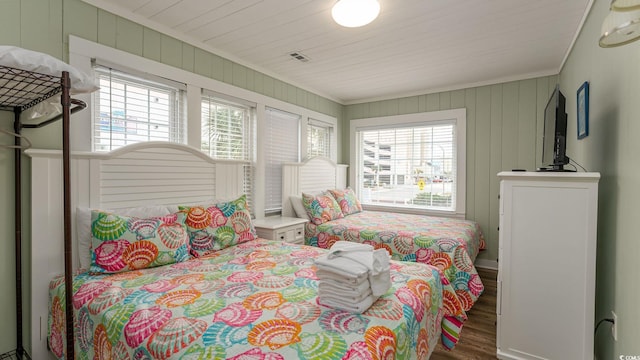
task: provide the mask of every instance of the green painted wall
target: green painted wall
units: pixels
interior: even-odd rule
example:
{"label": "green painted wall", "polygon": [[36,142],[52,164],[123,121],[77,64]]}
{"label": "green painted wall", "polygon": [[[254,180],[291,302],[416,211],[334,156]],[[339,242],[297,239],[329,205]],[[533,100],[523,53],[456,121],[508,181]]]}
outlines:
{"label": "green painted wall", "polygon": [[[68,38],[70,34],[192,72],[325,114],[336,117],[341,123],[343,106],[330,100],[183,42],[115,15],[96,8],[79,0],[0,0],[0,44],[17,46],[46,53],[68,62]],[[0,151],[0,238],[6,239],[0,243],[0,286],[5,290],[0,293],[0,316],[0,354],[15,349],[15,292],[13,230],[13,153],[9,150]],[[23,182],[25,211],[24,228],[26,232],[23,247],[25,309],[29,309],[30,248],[29,227],[29,188],[30,184],[29,159],[23,156],[25,169]],[[25,130],[25,134],[33,141],[34,147],[56,149],[61,147],[60,124],[54,124],[44,130]],[[25,348],[30,349],[30,313],[23,316]],[[9,130],[12,126],[12,115],[4,112],[0,114],[0,128]],[[10,137],[0,136],[1,145],[13,142]],[[342,135],[338,130],[338,141]],[[338,158],[341,150],[338,146]]]}
{"label": "green painted wall", "polygon": [[[351,105],[346,106],[343,128],[343,149],[349,149],[349,121],[355,119],[462,108],[467,109],[467,170],[466,208],[467,218],[478,221],[486,237],[488,248],[478,256],[483,259],[496,260],[498,256],[498,204],[499,182],[496,174],[501,171],[522,168],[532,170],[536,168],[540,154],[540,144],[539,139],[546,102],[557,82],[557,76],[545,77],[453,91]],[[343,151],[342,161],[348,162],[348,151]]]}
{"label": "green painted wall", "polygon": [[[599,359],[618,359],[622,356],[640,356],[640,282],[637,278],[640,274],[640,243],[636,228],[640,213],[637,206],[640,202],[640,160],[640,141],[636,138],[640,133],[640,42],[609,49],[599,48],[598,42],[603,21],[608,12],[610,0],[596,0],[573,49],[560,74],[561,89],[567,97],[569,131],[568,155],[582,163],[588,170],[601,172],[599,192],[596,304],[596,321],[611,316],[611,310],[615,311],[618,317],[618,342],[613,342],[608,324],[604,324],[598,331],[596,339],[596,353]],[[590,81],[590,136],[581,140],[576,139],[576,91],[584,81]]]}

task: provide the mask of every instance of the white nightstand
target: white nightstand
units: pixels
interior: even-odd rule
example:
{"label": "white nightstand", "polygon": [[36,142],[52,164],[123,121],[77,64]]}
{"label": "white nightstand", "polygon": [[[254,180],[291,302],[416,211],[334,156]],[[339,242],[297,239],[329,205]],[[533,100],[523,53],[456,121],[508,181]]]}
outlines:
{"label": "white nightstand", "polygon": [[261,219],[254,220],[253,224],[259,237],[262,238],[274,240],[280,240],[292,243],[300,244],[304,244],[304,224],[308,222],[308,220],[299,218],[274,216]]}

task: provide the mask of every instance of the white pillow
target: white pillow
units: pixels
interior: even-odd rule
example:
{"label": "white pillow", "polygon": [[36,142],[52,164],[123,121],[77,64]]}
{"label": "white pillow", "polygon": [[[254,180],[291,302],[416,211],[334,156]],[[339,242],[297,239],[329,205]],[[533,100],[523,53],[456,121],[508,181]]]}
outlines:
{"label": "white pillow", "polygon": [[309,220],[309,217],[303,204],[301,196],[297,196],[293,195],[291,196],[290,197],[290,201],[295,212],[297,217],[300,218]]}
{"label": "white pillow", "polygon": [[[78,250],[80,263],[80,267],[87,270],[91,264],[91,209],[90,208],[78,207],[76,210],[76,223]],[[102,209],[100,210],[111,211],[119,215],[143,218],[153,217],[167,215],[172,213],[168,207],[164,205],[138,207],[119,209]]]}
{"label": "white pillow", "polygon": [[43,53],[27,50],[19,47],[11,46],[0,46],[0,65],[35,72],[52,76],[59,77],[62,71],[68,71],[71,84],[71,94],[88,93],[95,91],[99,89],[93,77],[49,55]]}

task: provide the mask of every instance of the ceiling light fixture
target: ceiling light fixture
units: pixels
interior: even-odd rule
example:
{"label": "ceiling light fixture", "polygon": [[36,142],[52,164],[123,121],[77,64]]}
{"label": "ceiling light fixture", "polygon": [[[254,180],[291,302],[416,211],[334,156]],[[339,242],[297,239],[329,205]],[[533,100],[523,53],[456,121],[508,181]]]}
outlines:
{"label": "ceiling light fixture", "polygon": [[332,16],[335,22],[344,27],[360,27],[368,24],[377,18],[380,12],[380,5],[378,0],[338,0],[332,8]]}
{"label": "ceiling light fixture", "polygon": [[617,11],[625,11],[636,10],[640,9],[640,0],[614,0],[611,5],[611,9]]}
{"label": "ceiling light fixture", "polygon": [[640,38],[640,0],[612,0],[610,11],[604,20],[601,31],[601,36],[599,42],[600,47],[607,48],[621,46],[635,41]]}

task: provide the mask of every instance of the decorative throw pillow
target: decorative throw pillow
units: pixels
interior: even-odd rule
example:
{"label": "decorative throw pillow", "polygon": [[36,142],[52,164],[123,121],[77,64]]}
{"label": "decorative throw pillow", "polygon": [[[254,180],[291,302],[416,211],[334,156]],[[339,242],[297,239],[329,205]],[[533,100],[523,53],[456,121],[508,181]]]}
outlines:
{"label": "decorative throw pillow", "polygon": [[319,225],[331,220],[343,218],[344,216],[338,204],[331,194],[327,193],[315,196],[304,193],[303,192],[302,197],[303,204],[310,219],[314,224]]}
{"label": "decorative throw pillow", "polygon": [[144,218],[159,217],[178,212],[177,206],[174,211],[170,211],[168,207],[164,205],[147,206],[113,209],[94,209],[83,207],[76,207],[76,214],[77,248],[79,254],[80,266],[83,269],[89,269],[91,265],[92,251],[91,220],[92,210],[102,210],[103,212],[116,213],[122,216]]}
{"label": "decorative throw pillow", "polygon": [[302,201],[302,197],[300,196],[290,196],[290,201],[292,205],[293,209],[295,213],[298,218],[307,219],[308,221],[308,215]]}
{"label": "decorative throw pillow", "polygon": [[185,218],[184,214],[176,213],[158,217],[144,218],[130,217],[92,209],[91,218],[92,254],[90,271],[94,273],[115,273],[138,269],[150,268],[184,261],[189,259],[189,245],[187,233],[184,222]]}
{"label": "decorative throw pillow", "polygon": [[257,235],[251,219],[251,215],[246,202],[246,195],[243,195],[238,199],[209,206],[194,206],[190,207],[182,206],[179,207],[180,211],[186,214],[186,225],[190,243],[191,253],[194,257],[199,257],[237,244],[256,239]]}
{"label": "decorative throw pillow", "polygon": [[362,211],[362,207],[355,193],[350,187],[343,190],[336,189],[332,190],[328,190],[338,203],[344,215],[348,215],[360,212]]}

